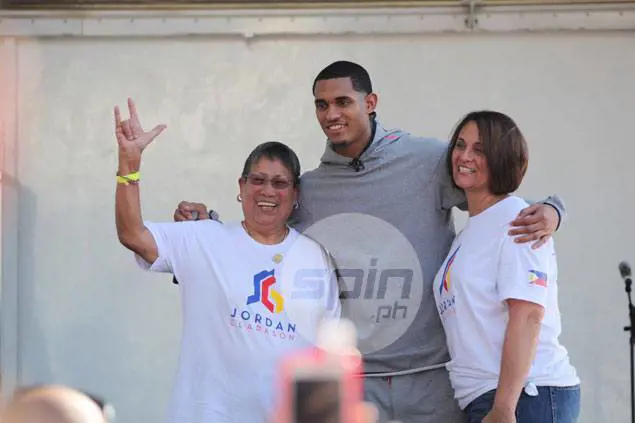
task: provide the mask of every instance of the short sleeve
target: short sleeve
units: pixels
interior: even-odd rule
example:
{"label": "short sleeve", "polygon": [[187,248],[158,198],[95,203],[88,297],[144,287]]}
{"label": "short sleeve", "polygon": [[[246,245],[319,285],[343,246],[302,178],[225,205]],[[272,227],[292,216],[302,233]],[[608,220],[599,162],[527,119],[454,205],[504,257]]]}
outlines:
{"label": "short sleeve", "polygon": [[462,210],[467,210],[467,204],[464,192],[453,184],[452,177],[447,167],[447,157],[448,151],[446,147],[445,150],[441,156],[435,170],[436,176],[436,180],[438,181],[440,198],[440,205],[443,210],[449,210],[454,207],[458,207]]}
{"label": "short sleeve", "polygon": [[503,242],[499,265],[497,283],[498,291],[501,301],[512,299],[522,300],[538,304],[544,307],[547,297],[547,290],[550,283],[555,283],[556,275],[553,241],[549,239],[548,243],[537,249],[532,249],[531,243],[515,243],[511,237],[506,236]]}
{"label": "short sleeve", "polygon": [[135,258],[137,263],[142,269],[153,272],[170,273],[174,273],[174,265],[175,255],[179,246],[183,244],[193,230],[195,222],[168,222],[164,223],[148,222],[144,222],[145,227],[149,230],[153,237],[157,246],[158,252],[158,257],[154,263],[149,263],[135,253]]}

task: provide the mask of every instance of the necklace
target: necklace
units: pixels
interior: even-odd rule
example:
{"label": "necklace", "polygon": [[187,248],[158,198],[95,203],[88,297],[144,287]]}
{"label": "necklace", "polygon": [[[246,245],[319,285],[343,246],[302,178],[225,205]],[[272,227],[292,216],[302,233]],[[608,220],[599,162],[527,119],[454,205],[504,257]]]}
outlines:
{"label": "necklace", "polygon": [[[277,253],[272,256],[272,261],[276,263],[280,263],[283,259],[283,255],[281,253]],[[250,237],[258,242],[248,228],[245,222],[246,221],[241,221],[241,224],[245,231]],[[290,231],[288,226],[285,226],[285,232],[282,238],[274,244],[278,244],[284,241],[288,235]]]}

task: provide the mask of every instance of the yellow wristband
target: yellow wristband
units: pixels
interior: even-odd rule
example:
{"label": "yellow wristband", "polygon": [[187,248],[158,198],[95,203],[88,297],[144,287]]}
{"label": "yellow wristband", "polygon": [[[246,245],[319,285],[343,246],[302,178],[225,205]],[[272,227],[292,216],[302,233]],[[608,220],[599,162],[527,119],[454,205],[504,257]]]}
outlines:
{"label": "yellow wristband", "polygon": [[130,183],[137,183],[140,179],[140,172],[136,171],[138,172],[131,173],[123,176],[117,175],[117,182],[121,184],[127,185]]}

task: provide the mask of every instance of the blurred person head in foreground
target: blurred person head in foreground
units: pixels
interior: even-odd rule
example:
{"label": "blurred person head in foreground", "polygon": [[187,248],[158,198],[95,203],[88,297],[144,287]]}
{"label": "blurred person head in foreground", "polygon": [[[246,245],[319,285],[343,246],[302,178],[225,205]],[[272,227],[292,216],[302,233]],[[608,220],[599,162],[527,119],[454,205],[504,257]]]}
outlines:
{"label": "blurred person head in foreground", "polygon": [[0,421],[4,423],[108,423],[104,413],[97,402],[89,396],[76,390],[62,386],[50,385],[27,388],[17,391],[5,410]]}

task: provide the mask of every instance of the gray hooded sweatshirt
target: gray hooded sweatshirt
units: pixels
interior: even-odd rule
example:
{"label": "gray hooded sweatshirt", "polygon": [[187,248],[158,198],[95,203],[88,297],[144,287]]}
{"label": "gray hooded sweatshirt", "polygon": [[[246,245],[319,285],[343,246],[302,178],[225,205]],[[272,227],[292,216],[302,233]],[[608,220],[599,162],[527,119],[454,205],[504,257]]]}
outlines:
{"label": "gray hooded sweatshirt", "polygon": [[[433,280],[451,245],[455,232],[451,209],[456,206],[465,207],[464,193],[453,186],[445,164],[445,156],[448,144],[439,140],[416,137],[399,129],[386,130],[375,120],[376,125],[372,142],[356,161],[338,154],[328,141],[319,166],[301,176],[299,207],[293,217],[294,227],[322,244],[331,254],[340,273],[344,317],[350,318],[356,325],[366,373],[407,373],[441,365],[450,360],[445,337],[433,296]],[[546,200],[564,216],[564,208],[557,196]]]}

